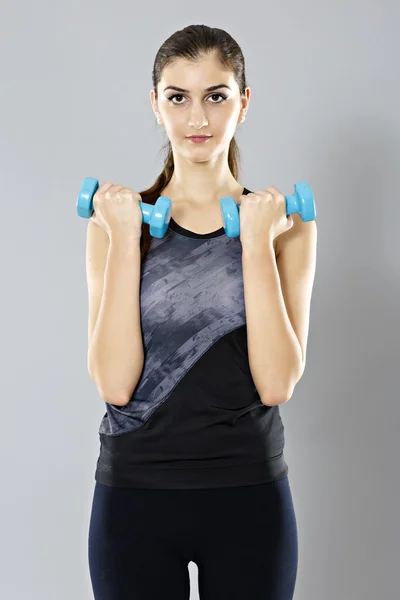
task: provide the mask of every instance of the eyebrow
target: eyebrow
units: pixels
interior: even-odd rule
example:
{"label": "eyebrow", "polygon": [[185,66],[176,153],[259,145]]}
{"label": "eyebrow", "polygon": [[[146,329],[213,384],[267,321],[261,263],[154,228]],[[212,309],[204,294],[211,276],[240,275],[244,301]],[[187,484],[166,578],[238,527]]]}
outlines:
{"label": "eyebrow", "polygon": [[[227,85],[225,84],[218,84],[220,85],[215,85],[207,88],[203,91],[208,92],[213,91],[222,88],[226,88],[230,90],[232,89]],[[164,92],[169,89],[184,93],[189,93],[189,90],[184,89],[176,86],[169,86],[164,89]]]}

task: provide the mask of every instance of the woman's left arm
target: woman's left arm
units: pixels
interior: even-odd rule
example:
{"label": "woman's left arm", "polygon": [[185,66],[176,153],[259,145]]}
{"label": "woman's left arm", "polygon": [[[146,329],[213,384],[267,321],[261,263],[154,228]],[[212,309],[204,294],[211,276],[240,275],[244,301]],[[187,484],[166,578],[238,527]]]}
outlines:
{"label": "woman's left arm", "polygon": [[263,404],[270,406],[284,403],[291,398],[295,386],[302,376],[305,367],[311,298],[316,266],[317,228],[315,221],[305,222],[296,214],[292,216],[295,224],[278,238],[278,254],[276,258],[272,240],[270,245],[261,249],[242,248],[242,261],[249,361],[251,373]]}

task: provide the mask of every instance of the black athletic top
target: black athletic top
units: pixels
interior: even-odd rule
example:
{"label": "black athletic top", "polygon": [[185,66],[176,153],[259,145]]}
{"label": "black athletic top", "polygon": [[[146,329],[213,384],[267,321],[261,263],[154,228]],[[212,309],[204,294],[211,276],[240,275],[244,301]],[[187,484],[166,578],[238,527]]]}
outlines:
{"label": "black athletic top", "polygon": [[[269,407],[262,404],[249,368],[242,268],[242,249],[240,238],[227,238],[223,227],[209,234],[198,234],[182,228],[172,218],[164,238],[152,238],[150,251],[142,262],[140,298],[142,332],[144,347],[144,365],[141,377],[128,404],[123,407],[106,403],[106,411],[99,428],[100,450],[95,477],[96,481],[109,486],[140,488],[173,489],[212,488],[258,484],[282,478],[289,472],[284,457],[284,429],[278,405]],[[244,187],[244,194],[251,192]]]}

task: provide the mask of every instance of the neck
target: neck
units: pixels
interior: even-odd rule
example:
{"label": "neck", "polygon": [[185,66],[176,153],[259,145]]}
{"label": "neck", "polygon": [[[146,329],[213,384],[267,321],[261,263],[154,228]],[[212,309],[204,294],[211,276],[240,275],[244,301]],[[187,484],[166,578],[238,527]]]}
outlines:
{"label": "neck", "polygon": [[221,197],[236,193],[243,188],[234,178],[228,166],[227,159],[216,162],[209,161],[197,162],[188,162],[181,159],[175,160],[174,156],[175,163],[174,166],[174,172],[170,181],[163,192],[166,197],[172,197],[174,201],[182,201],[189,202],[193,204],[210,205],[218,202]]}

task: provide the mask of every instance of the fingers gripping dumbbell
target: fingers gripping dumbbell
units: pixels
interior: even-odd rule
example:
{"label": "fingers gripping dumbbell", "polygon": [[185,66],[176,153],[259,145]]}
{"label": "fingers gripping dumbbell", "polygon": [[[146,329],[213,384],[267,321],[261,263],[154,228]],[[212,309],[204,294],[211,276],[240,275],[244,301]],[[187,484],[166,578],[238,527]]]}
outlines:
{"label": "fingers gripping dumbbell", "polygon": [[[150,233],[152,237],[162,238],[167,231],[172,212],[172,203],[170,199],[166,197],[160,196],[154,206],[140,201],[139,205],[142,212],[143,222],[150,225]],[[76,205],[78,216],[89,219],[94,211],[93,198],[99,187],[99,183],[97,179],[89,177],[84,180],[79,192]]]}
{"label": "fingers gripping dumbbell", "polygon": [[[143,218],[143,222],[150,225],[150,233],[152,237],[163,238],[168,228],[172,212],[172,202],[168,197],[160,196],[154,205],[139,202]],[[312,221],[316,218],[315,201],[310,186],[305,182],[295,183],[295,193],[285,197],[286,203],[286,215],[299,214],[303,221]],[[220,206],[225,232],[228,237],[234,238],[240,236],[240,221],[239,214],[240,208],[231,196],[220,198]],[[89,177],[84,180],[77,198],[77,212],[80,217],[89,218],[94,211],[93,198],[99,186],[98,180]]]}
{"label": "fingers gripping dumbbell", "polygon": [[[299,214],[303,221],[310,221],[315,220],[316,216],[315,201],[310,186],[305,182],[299,182],[295,184],[295,193],[285,197],[286,203],[286,212],[287,216],[294,214]],[[220,200],[221,213],[225,231],[227,236],[232,238],[240,236],[240,220],[239,216],[240,206],[236,205],[232,197],[228,196]]]}

